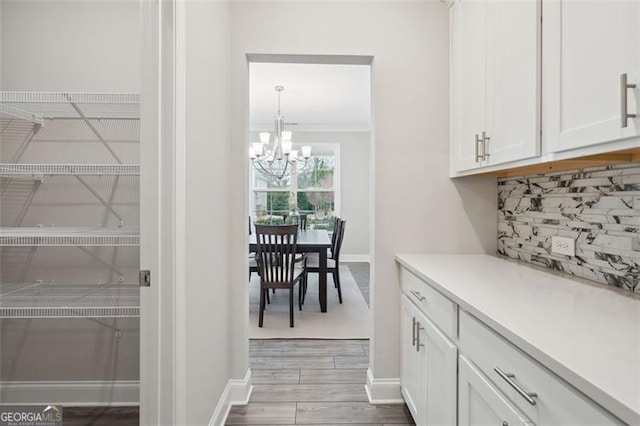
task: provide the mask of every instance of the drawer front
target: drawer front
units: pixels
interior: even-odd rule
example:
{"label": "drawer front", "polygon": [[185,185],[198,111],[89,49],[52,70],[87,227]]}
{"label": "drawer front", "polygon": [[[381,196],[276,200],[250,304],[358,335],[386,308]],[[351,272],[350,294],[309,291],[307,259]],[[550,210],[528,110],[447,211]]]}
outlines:
{"label": "drawer front", "polygon": [[421,311],[447,335],[451,339],[457,342],[457,305],[427,284],[405,268],[401,268],[401,279],[403,291],[411,301],[415,303]]}
{"label": "drawer front", "polygon": [[[490,381],[537,425],[617,425],[624,424],[577,390],[472,316],[461,309],[460,314],[460,330],[459,345],[461,353],[473,361]],[[537,394],[529,397],[525,394]],[[519,387],[522,393],[514,388]]]}

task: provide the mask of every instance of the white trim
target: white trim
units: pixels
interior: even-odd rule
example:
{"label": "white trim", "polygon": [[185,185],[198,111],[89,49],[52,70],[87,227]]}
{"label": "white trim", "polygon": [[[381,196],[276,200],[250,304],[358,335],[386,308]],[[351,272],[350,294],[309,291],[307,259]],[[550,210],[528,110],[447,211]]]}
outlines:
{"label": "white trim", "polygon": [[0,382],[0,389],[2,389],[1,404],[58,404],[72,406],[139,406],[140,381],[14,381],[12,382]]}
{"label": "white trim", "polygon": [[209,426],[220,426],[224,425],[227,419],[230,409],[232,405],[244,405],[248,404],[253,389],[252,382],[252,373],[250,369],[248,369],[244,379],[230,379],[227,384],[220,398],[209,423]]}
{"label": "white trim", "polygon": [[401,392],[400,378],[388,379],[376,379],[374,378],[370,368],[367,371],[367,385],[366,383],[365,388],[370,404],[389,404],[404,403]]}
{"label": "white trim", "polygon": [[187,337],[187,297],[186,293],[187,283],[186,250],[187,240],[186,219],[186,174],[187,170],[186,149],[186,113],[187,109],[186,92],[186,4],[185,0],[180,0],[175,3],[174,64],[174,150],[173,154],[174,162],[174,219],[173,223],[174,243],[174,319],[173,323],[175,344],[173,348],[174,352],[175,419],[177,424],[186,424],[188,416],[187,409]]}
{"label": "white trim", "polygon": [[351,262],[361,262],[370,263],[370,255],[366,254],[354,254],[348,255],[342,254],[340,257],[340,262],[341,264]]}

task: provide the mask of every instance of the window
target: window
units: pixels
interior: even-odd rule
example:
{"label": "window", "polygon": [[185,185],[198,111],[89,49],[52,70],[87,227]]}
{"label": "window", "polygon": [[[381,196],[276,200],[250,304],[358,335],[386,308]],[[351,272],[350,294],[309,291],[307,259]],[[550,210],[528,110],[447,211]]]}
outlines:
{"label": "window", "polygon": [[279,224],[284,223],[286,217],[290,211],[290,201],[296,200],[298,213],[307,215],[307,229],[324,229],[333,230],[334,218],[339,213],[339,146],[331,144],[313,145],[311,156],[305,168],[299,169],[293,174],[280,180],[265,175],[251,168],[251,192],[250,207],[255,223],[268,223]]}

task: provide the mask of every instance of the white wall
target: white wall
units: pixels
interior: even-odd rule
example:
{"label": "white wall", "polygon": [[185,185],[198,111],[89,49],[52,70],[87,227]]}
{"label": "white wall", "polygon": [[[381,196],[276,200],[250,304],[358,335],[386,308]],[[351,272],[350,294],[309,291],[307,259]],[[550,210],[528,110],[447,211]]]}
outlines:
{"label": "white wall", "polygon": [[3,0],[2,27],[2,76],[3,90],[48,91],[99,91],[140,92],[140,26],[139,3],[133,0],[111,1],[33,1]]}
{"label": "white wall", "polygon": [[[246,374],[248,345],[246,333],[239,336],[232,335],[233,320],[243,321],[244,313],[233,311],[229,304],[230,288],[243,286],[248,280],[235,282],[229,278],[230,255],[226,249],[229,238],[228,223],[233,220],[247,220],[240,210],[233,210],[226,201],[230,192],[228,158],[230,147],[229,120],[230,78],[229,59],[230,37],[228,4],[223,2],[189,2],[186,6],[186,185],[187,277],[186,290],[187,314],[185,327],[186,345],[184,349],[186,366],[185,416],[188,424],[207,424],[228,380],[232,378],[242,379]],[[239,360],[241,367],[234,376],[231,365],[233,359]]]}
{"label": "white wall", "polygon": [[[454,253],[495,252],[496,222],[495,180],[449,180],[448,87],[448,9],[438,1],[412,2],[232,2],[232,41],[231,52],[232,86],[232,173],[228,181],[233,193],[246,194],[247,62],[246,53],[282,54],[373,55],[372,97],[374,108],[374,146],[371,154],[374,185],[373,197],[374,219],[371,228],[373,262],[372,279],[372,306],[374,325],[372,336],[371,368],[375,378],[399,378],[399,292],[397,268],[393,255],[400,252],[449,252]],[[242,236],[246,233],[246,220],[232,218],[230,251],[240,260],[247,250]],[[232,295],[234,307],[247,311],[247,286],[237,286]],[[232,210],[246,211],[246,196],[231,197]],[[243,261],[231,264],[234,271],[242,271]],[[237,283],[246,277],[246,272],[237,274]],[[243,314],[237,313],[238,322]]]}
{"label": "white wall", "polygon": [[[138,1],[112,2],[2,1],[0,23],[0,88],[4,90],[47,91],[140,92],[140,17]],[[122,328],[122,337],[116,337],[114,331],[86,320],[11,320],[1,321],[1,380],[137,380],[139,372],[139,335],[137,319],[108,319],[104,322]],[[97,226],[103,221],[104,208],[72,179],[46,179],[23,221],[22,226],[41,224],[61,226]],[[56,249],[39,249],[26,276],[26,282],[43,278],[60,282],[97,282],[101,278],[108,283],[111,274],[86,255],[74,250]],[[113,161],[100,144],[34,143],[25,153],[24,162],[108,162]],[[136,228],[138,223],[138,182],[128,178],[121,182],[117,203],[119,211],[126,218],[126,226]],[[2,226],[14,226],[18,211],[24,201],[24,185],[15,184],[3,200],[0,210]],[[0,282],[10,282],[21,275],[26,256],[4,249],[0,269]],[[136,283],[138,266],[137,249],[119,250],[117,265],[125,271],[127,283]],[[136,163],[138,159],[138,145],[130,143],[114,147],[126,162]],[[101,193],[109,189],[102,179],[89,179]],[[14,145],[0,142],[2,154],[9,158]],[[111,249],[100,250],[105,259]],[[112,217],[104,225],[115,226]],[[109,392],[104,392],[104,401],[109,401]]]}

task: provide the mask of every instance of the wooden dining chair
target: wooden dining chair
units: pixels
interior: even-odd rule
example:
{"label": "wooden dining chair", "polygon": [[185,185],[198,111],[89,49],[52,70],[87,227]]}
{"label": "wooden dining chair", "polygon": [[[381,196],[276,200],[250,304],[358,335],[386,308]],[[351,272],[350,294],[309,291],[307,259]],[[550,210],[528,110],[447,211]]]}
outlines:
{"label": "wooden dining chair", "polygon": [[[249,255],[249,280],[251,280],[252,273],[259,273],[257,261],[256,260],[256,256],[255,252],[250,252]],[[252,235],[252,219],[250,215],[249,215],[248,219],[249,227],[249,235]]]}
{"label": "wooden dining chair", "polygon": [[[295,262],[296,257],[298,225],[256,225],[256,242],[257,247],[256,258],[259,270],[260,280],[260,302],[259,327],[263,326],[265,303],[268,296],[268,290],[278,288],[289,289],[290,327],[294,327],[294,286],[301,283],[304,275],[303,263]],[[302,288],[301,284],[298,288],[298,301],[299,309],[302,310]]]}
{"label": "wooden dining chair", "polygon": [[[346,226],[346,220],[338,219],[336,222],[336,226],[333,233],[337,236],[332,241],[331,253],[330,256],[327,260],[327,273],[331,273],[334,281],[334,285],[337,289],[340,303],[342,304],[342,297],[339,270],[339,260],[342,243],[344,238],[344,234]],[[303,291],[302,302],[303,304],[306,293],[309,273],[319,273],[319,255],[316,253],[309,253],[306,257],[304,267]]]}

